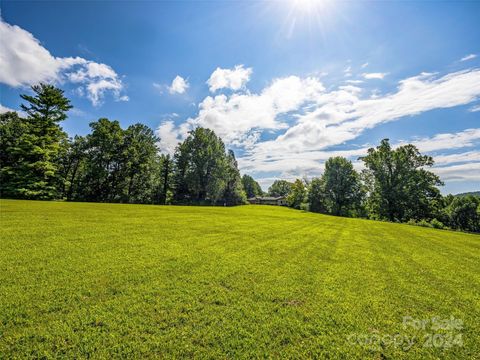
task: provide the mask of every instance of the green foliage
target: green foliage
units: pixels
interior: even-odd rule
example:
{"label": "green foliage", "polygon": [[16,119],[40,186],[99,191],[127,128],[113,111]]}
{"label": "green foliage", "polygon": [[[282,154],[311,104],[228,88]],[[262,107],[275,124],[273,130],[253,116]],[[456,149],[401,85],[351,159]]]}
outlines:
{"label": "green foliage", "polygon": [[245,195],[242,188],[240,175],[238,171],[237,164],[232,151],[227,155],[223,141],[210,129],[198,127],[190,132],[188,137],[177,147],[174,157],[175,169],[174,181],[175,191],[175,199],[176,203],[211,204],[222,203],[230,205],[245,203]]}
{"label": "green foliage", "polygon": [[286,200],[289,207],[294,207],[292,208],[300,209],[302,204],[306,200],[307,192],[305,186],[305,185],[302,180],[298,179],[297,178],[291,187],[289,194],[287,196]]}
{"label": "green foliage", "polygon": [[324,184],[323,180],[320,178],[313,178],[309,184],[308,191],[308,196],[309,210],[313,212],[322,213],[327,213],[327,208],[325,195]]}
{"label": "green foliage", "polygon": [[246,195],[243,186],[242,179],[240,173],[238,169],[238,165],[233,151],[229,150],[227,155],[226,184],[224,194],[224,204],[228,206],[242,204],[246,204]]}
{"label": "green foliage", "polygon": [[325,170],[322,179],[324,195],[323,198],[325,202],[328,212],[334,215],[347,216],[351,215],[355,210],[360,208],[364,194],[362,188],[358,174],[353,168],[352,163],[343,157],[333,157],[328,159],[325,165]]}
{"label": "green foliage", "polygon": [[480,197],[480,191],[471,191],[473,192],[469,192],[457,194],[455,196],[460,197],[467,196],[471,196],[469,195],[473,196]]}
{"label": "green foliage", "polygon": [[21,188],[24,182],[23,175],[26,165],[22,163],[22,154],[24,151],[22,144],[25,134],[28,130],[28,126],[26,121],[18,116],[17,112],[7,112],[0,115],[0,193],[2,197],[9,197],[13,198],[19,196],[17,189]]}
{"label": "green foliage", "polygon": [[369,207],[373,218],[404,222],[410,219],[432,219],[434,211],[433,201],[440,199],[440,193],[437,186],[442,184],[438,176],[423,168],[433,166],[433,159],[429,156],[421,155],[416,147],[411,144],[399,147],[393,150],[390,145],[388,139],[384,139],[378,147],[369,149],[367,156],[360,158],[365,164],[364,178],[369,186]]}
{"label": "green foliage", "polygon": [[21,109],[27,113],[29,119],[33,124],[34,129],[38,134],[54,136],[58,136],[59,135],[57,124],[67,118],[66,112],[72,108],[69,100],[64,95],[64,91],[52,85],[40,83],[31,87],[35,95],[33,96],[24,94],[20,97],[28,103],[26,104],[22,104]]}
{"label": "green foliage", "polygon": [[247,198],[250,198],[263,195],[263,192],[260,186],[257,181],[254,180],[250,175],[244,174],[242,178],[242,182]]}
{"label": "green foliage", "polygon": [[124,179],[125,174],[123,165],[124,147],[124,133],[118,121],[111,121],[105,118],[102,118],[97,121],[89,124],[93,131],[87,137],[86,164],[79,185],[80,189],[77,192],[80,196],[79,200],[103,202],[119,202],[123,199]]}
{"label": "green foliage", "polygon": [[69,200],[78,199],[82,196],[78,191],[83,191],[78,184],[79,179],[83,174],[85,170],[86,152],[88,148],[87,138],[81,136],[76,136],[72,139],[70,139],[68,144],[64,147],[65,149],[61,157],[60,164],[60,175],[63,179],[62,186],[62,198]]}
{"label": "green foliage", "polygon": [[290,192],[293,185],[292,183],[285,180],[275,180],[268,190],[268,195],[271,196],[275,197],[284,196],[288,196]]}
{"label": "green foliage", "polygon": [[157,143],[159,140],[151,129],[145,125],[141,124],[135,124],[128,127],[124,132],[123,147],[123,171],[126,176],[124,177],[125,187],[122,194],[123,198],[123,202],[136,203],[152,203],[154,200],[156,180],[159,181],[158,164],[158,152]]}
{"label": "green foliage", "polygon": [[419,221],[413,220],[415,219],[410,219],[406,224],[411,225],[425,227],[437,229],[446,229],[445,225],[440,221],[434,218],[430,221],[423,219]]}
{"label": "green foliage", "polygon": [[[261,187],[250,175],[244,175],[241,179],[234,153],[226,150],[223,142],[212,130],[200,128],[191,131],[187,139],[177,146],[173,159],[168,155],[159,154],[157,145],[160,140],[149,127],[138,123],[122,129],[119,122],[103,118],[91,123],[92,132],[85,137],[79,136],[69,139],[58,124],[67,118],[66,113],[72,106],[61,90],[51,85],[41,84],[32,87],[33,95],[20,95],[27,102],[21,106],[27,115],[25,119],[12,112],[0,114],[0,193],[1,197],[36,199],[61,199],[100,202],[158,203],[229,205],[245,204],[247,197],[263,195]],[[332,214],[404,222],[410,219],[415,223],[422,221],[438,228],[445,226],[466,231],[480,231],[479,218],[480,199],[469,196],[441,196],[437,186],[442,185],[440,178],[424,168],[433,166],[433,158],[420,154],[415,146],[407,145],[392,149],[387,138],[375,149],[369,149],[368,155],[362,158],[366,167],[360,178],[349,160],[341,157],[330,158],[326,163],[323,176],[308,183],[297,180],[295,184],[282,180],[274,181],[267,194],[274,197],[286,196],[291,207]]]}
{"label": "green foliage", "polygon": [[159,173],[159,177],[157,194],[156,199],[158,199],[156,202],[160,204],[171,204],[173,197],[173,184],[174,164],[172,159],[169,154],[165,155],[161,154],[159,158],[159,164],[158,169]]}
{"label": "green foliage", "polygon": [[[263,358],[366,359],[474,359],[480,352],[480,311],[476,294],[480,294],[480,235],[364,220],[320,215],[277,206],[207,207],[159,206],[1,200],[0,313],[0,358],[10,359],[91,358],[117,359],[186,358]],[[422,346],[429,331],[401,325],[404,315],[419,319],[448,318],[452,315],[463,322],[463,345],[449,348]],[[400,336],[418,339],[412,347],[394,346],[377,347],[348,341],[352,333],[367,337]]]}
{"label": "green foliage", "polygon": [[452,228],[467,231],[476,232],[480,232],[480,213],[479,209],[480,205],[480,198],[472,195],[456,197],[455,196],[446,209],[449,221],[449,224]]}
{"label": "green foliage", "polygon": [[430,223],[432,227],[432,228],[439,229],[444,229],[445,227],[445,225],[440,221],[435,218],[431,220]]}
{"label": "green foliage", "polygon": [[158,139],[150,128],[141,124],[133,124],[123,131],[118,121],[113,121],[103,118],[90,124],[93,132],[85,137],[75,137],[70,143],[62,161],[62,173],[65,185],[63,193],[65,198],[69,200],[76,200],[102,202],[152,203],[159,201],[157,192],[161,175],[157,145]]}
{"label": "green foliage", "polygon": [[2,196],[7,197],[31,199],[53,199],[59,197],[59,190],[62,186],[59,174],[59,158],[65,150],[63,147],[66,142],[66,135],[58,124],[67,118],[66,112],[72,108],[68,99],[64,97],[63,91],[51,85],[41,84],[31,87],[35,95],[20,95],[28,103],[20,105],[22,109],[28,116],[25,120],[11,113],[2,115],[1,128],[2,137],[7,137],[2,142],[2,150],[6,155],[2,159],[1,180],[2,178],[1,192]]}

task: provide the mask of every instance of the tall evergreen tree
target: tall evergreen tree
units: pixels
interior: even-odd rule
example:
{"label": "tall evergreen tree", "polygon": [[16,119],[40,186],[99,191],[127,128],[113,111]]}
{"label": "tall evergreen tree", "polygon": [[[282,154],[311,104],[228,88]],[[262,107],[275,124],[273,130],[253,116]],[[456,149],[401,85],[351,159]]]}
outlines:
{"label": "tall evergreen tree", "polygon": [[68,99],[63,95],[63,91],[51,85],[46,84],[32,85],[33,95],[21,94],[21,98],[27,102],[21,105],[22,110],[27,114],[26,120],[16,119],[17,124],[21,129],[13,147],[7,150],[12,157],[16,157],[16,165],[5,172],[12,175],[4,179],[8,182],[1,187],[7,190],[7,196],[30,199],[53,199],[59,197],[63,185],[61,184],[62,178],[59,173],[59,161],[67,136],[60,126],[59,123],[67,118],[67,111],[72,108]]}

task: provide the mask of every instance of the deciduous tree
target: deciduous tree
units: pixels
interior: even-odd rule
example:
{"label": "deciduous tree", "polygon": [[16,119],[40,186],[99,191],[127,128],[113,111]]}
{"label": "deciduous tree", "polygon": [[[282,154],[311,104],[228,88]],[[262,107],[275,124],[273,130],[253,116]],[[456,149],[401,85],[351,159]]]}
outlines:
{"label": "deciduous tree", "polygon": [[300,209],[303,202],[304,203],[305,202],[307,194],[305,185],[302,180],[298,179],[297,178],[291,187],[290,191],[286,199],[288,206],[293,208]]}
{"label": "deciduous tree", "polygon": [[225,204],[229,206],[247,203],[246,202],[246,196],[238,168],[238,165],[233,151],[229,149],[226,159],[227,166],[226,171],[226,182],[224,196]]}
{"label": "deciduous tree", "polygon": [[308,196],[309,210],[313,212],[324,213],[328,212],[327,211],[326,198],[325,194],[324,183],[321,178],[315,178],[311,180],[308,189]]}
{"label": "deciduous tree", "polygon": [[257,181],[254,180],[250,175],[244,174],[242,178],[242,183],[247,197],[250,198],[263,195],[263,192],[260,186]]}
{"label": "deciduous tree", "polygon": [[290,192],[293,184],[292,183],[285,180],[275,180],[268,190],[268,194],[275,197],[282,196],[287,196]]}
{"label": "deciduous tree", "polygon": [[328,159],[325,165],[325,170],[322,179],[324,196],[323,196],[328,212],[334,215],[347,216],[352,215],[352,212],[359,209],[363,197],[362,188],[359,176],[353,167],[352,163],[343,157],[333,157]]}
{"label": "deciduous tree", "polygon": [[365,176],[371,179],[369,191],[369,207],[373,217],[395,221],[407,221],[412,218],[417,220],[431,218],[433,209],[432,201],[441,197],[437,186],[443,185],[438,176],[424,168],[431,167],[434,163],[432,157],[420,154],[417,148],[411,144],[392,149],[389,143],[388,139],[384,139],[378,147],[369,149],[367,156],[360,158],[366,165]]}

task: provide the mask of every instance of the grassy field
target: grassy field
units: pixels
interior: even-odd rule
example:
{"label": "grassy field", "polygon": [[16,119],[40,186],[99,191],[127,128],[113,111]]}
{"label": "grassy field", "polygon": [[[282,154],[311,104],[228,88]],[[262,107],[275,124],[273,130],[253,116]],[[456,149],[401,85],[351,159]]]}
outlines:
{"label": "grassy field", "polygon": [[[213,207],[186,207],[19,201],[1,200],[0,281],[0,358],[46,357],[145,358],[197,357],[206,358],[302,358],[440,358],[465,359],[480,358],[480,236],[404,225],[326,216],[277,207],[247,206],[233,208]],[[431,324],[434,317],[444,320],[439,328]]]}

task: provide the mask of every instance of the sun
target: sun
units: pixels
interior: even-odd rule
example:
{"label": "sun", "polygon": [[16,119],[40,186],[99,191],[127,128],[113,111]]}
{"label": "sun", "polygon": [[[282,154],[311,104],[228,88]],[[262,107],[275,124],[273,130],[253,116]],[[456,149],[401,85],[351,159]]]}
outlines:
{"label": "sun", "polygon": [[285,33],[287,38],[291,38],[296,31],[306,29],[313,35],[322,35],[327,29],[335,17],[334,15],[336,5],[334,0],[289,0],[288,2],[284,2],[284,4],[288,4],[287,14],[284,21],[282,33]]}
{"label": "sun", "polygon": [[320,12],[325,11],[331,4],[333,0],[292,0],[292,5],[293,11],[298,13],[302,13],[306,15],[316,15]]}

